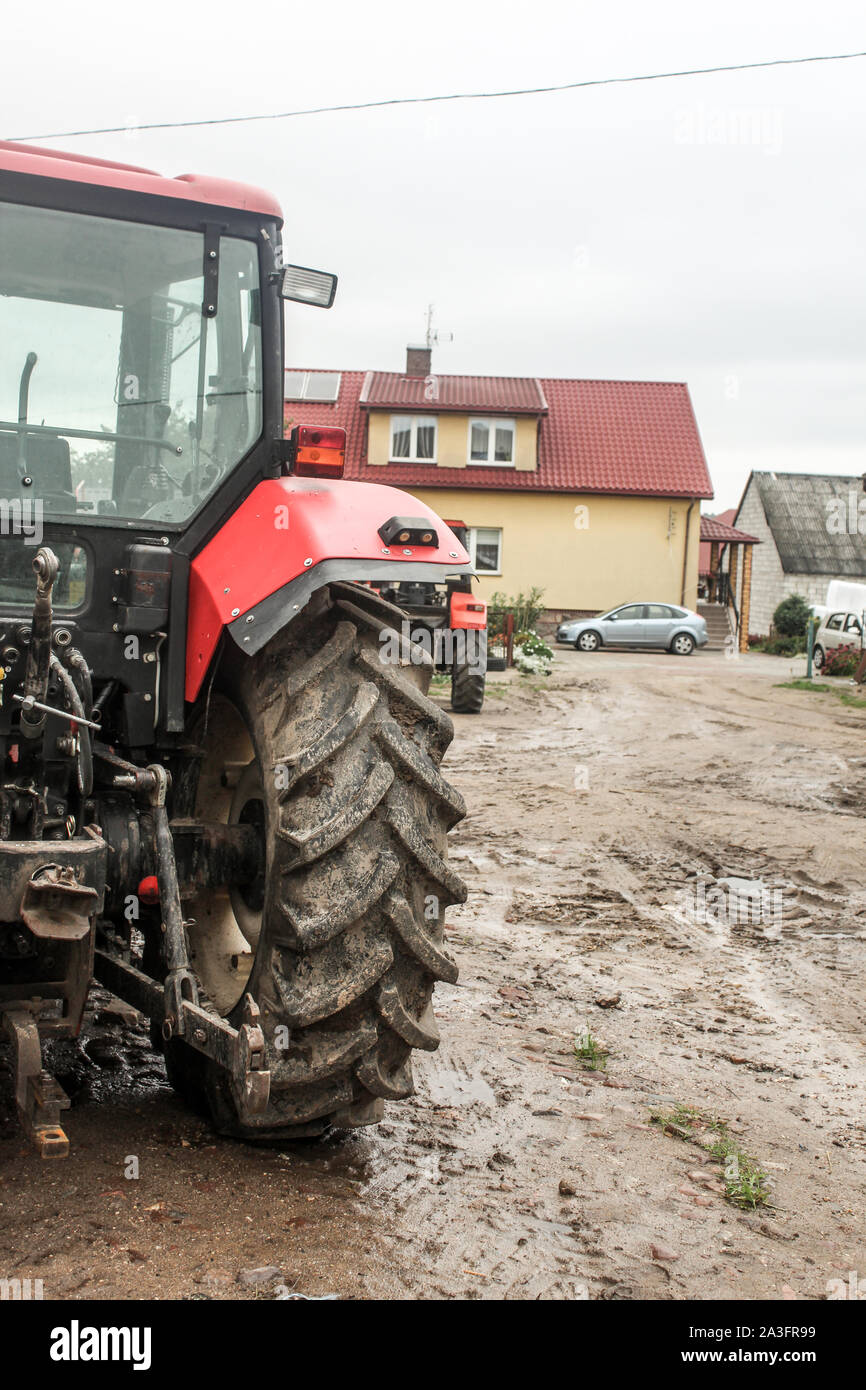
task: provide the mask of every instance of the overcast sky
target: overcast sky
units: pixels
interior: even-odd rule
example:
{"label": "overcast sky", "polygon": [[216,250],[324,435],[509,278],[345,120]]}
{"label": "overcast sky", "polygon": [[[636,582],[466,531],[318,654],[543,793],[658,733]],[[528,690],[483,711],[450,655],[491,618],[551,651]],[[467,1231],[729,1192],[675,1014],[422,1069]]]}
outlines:
{"label": "overcast sky", "polygon": [[[715,509],[736,504],[751,467],[861,474],[866,468],[866,192],[864,186],[866,59],[533,96],[388,109],[210,128],[71,138],[43,143],[153,167],[167,174],[204,171],[263,185],[278,195],[285,211],[287,256],[340,274],[337,303],[330,312],[290,309],[288,363],[313,367],[403,369],[406,342],[423,340],[428,302],[444,341],[433,352],[439,372],[688,381],[716,490]],[[516,5],[465,0],[371,0],[365,5],[333,0],[302,7],[274,3],[193,5],[155,0],[141,6],[89,1],[85,7],[48,1],[4,15],[3,125],[8,138],[106,125],[216,117],[385,98],[525,86],[866,48],[863,0],[731,0],[709,7],[690,0],[542,0]]]}

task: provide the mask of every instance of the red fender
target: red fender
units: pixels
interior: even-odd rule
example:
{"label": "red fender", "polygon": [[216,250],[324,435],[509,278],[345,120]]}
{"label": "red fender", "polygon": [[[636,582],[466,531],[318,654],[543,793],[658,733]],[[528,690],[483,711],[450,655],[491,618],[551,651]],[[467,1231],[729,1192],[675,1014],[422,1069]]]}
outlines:
{"label": "red fender", "polygon": [[[316,589],[336,580],[407,579],[443,582],[447,574],[471,574],[471,558],[446,524],[427,506],[401,490],[380,484],[315,478],[287,477],[260,482],[191,564],[187,629],[186,700],[195,701],[224,628],[244,651],[253,654],[296,615]],[[385,545],[378,530],[393,517],[419,518],[436,534],[437,545]]]}
{"label": "red fender", "polygon": [[487,602],[475,595],[456,589],[451,595],[450,618],[450,628],[455,629],[483,629],[487,627]]}

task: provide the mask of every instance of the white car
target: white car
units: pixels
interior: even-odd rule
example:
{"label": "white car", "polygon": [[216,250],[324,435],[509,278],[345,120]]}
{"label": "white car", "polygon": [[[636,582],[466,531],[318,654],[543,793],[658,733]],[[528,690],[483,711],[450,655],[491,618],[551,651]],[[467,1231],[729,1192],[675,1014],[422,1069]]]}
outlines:
{"label": "white car", "polygon": [[862,617],[855,612],[837,611],[825,614],[816,633],[813,651],[813,659],[815,667],[820,670],[830,655],[842,647],[852,647],[856,650],[861,650],[863,646],[863,628]]}

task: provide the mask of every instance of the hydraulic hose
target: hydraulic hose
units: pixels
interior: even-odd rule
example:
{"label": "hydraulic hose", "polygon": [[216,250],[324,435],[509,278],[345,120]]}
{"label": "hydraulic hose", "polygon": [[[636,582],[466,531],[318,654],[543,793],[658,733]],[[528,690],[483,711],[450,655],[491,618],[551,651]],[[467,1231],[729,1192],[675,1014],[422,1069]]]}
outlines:
{"label": "hydraulic hose", "polygon": [[[93,718],[94,707],[91,670],[85,658],[77,648],[69,647],[65,653],[64,660],[79,694],[84,713],[89,718]],[[79,785],[84,795],[89,795],[93,785],[93,731],[86,726],[81,726],[79,742]]]}
{"label": "hydraulic hose", "polygon": [[65,652],[64,663],[69,670],[78,690],[87,717],[91,717],[93,708],[92,675],[86,660],[78,649],[73,647],[68,647]]}
{"label": "hydraulic hose", "polygon": [[[84,724],[80,724],[78,730],[78,778],[79,790],[83,796],[89,796],[93,788],[93,761],[90,729]],[[82,719],[88,717],[74,680],[53,651],[50,655],[50,668],[58,677],[63,687],[72,713]]]}

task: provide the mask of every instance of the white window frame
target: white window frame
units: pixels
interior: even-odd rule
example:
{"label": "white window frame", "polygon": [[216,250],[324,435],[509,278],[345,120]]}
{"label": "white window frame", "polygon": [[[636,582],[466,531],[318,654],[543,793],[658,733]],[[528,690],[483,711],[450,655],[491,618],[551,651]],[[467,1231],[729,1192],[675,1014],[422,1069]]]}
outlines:
{"label": "white window frame", "polygon": [[[503,527],[470,527],[467,531],[467,549],[473,565],[479,577],[488,576],[501,576],[502,572],[503,540]],[[479,531],[492,531],[497,532],[499,537],[498,548],[498,567],[494,570],[485,569],[477,570],[477,540]]]}
{"label": "white window frame", "polygon": [[[413,463],[436,465],[438,457],[438,417],[434,415],[410,415],[406,413],[395,413],[389,417],[389,462],[406,464]],[[410,456],[397,456],[393,455],[394,420],[411,420],[410,431]],[[432,423],[434,432],[433,454],[430,458],[417,456],[417,435],[419,423],[425,427]]]}
{"label": "white window frame", "polygon": [[[516,421],[512,418],[504,417],[498,418],[486,416],[470,417],[468,424],[467,451],[467,466],[495,467],[506,468],[515,466],[516,442]],[[510,461],[501,461],[490,457],[491,453],[495,454],[495,439],[497,427],[507,427],[511,430],[512,446],[512,457]],[[472,436],[473,426],[483,425],[488,428],[488,456],[486,460],[480,460],[472,457]]]}

